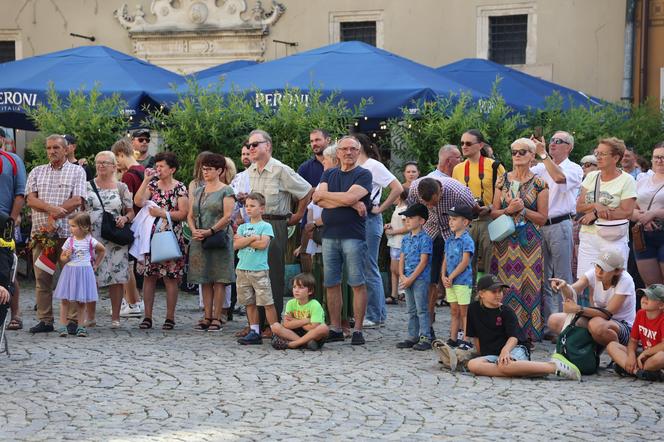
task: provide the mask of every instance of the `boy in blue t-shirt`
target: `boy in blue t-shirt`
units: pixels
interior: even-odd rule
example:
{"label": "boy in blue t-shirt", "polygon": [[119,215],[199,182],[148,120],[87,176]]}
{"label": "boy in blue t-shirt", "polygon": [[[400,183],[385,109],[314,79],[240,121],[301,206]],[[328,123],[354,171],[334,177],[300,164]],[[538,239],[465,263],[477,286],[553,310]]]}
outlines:
{"label": "boy in blue t-shirt", "polygon": [[431,268],[431,257],[433,245],[431,237],[423,231],[422,227],[428,219],[428,209],[422,204],[418,203],[412,205],[399,214],[406,217],[404,226],[411,232],[403,237],[400,258],[400,288],[405,290],[407,308],[409,316],[408,331],[409,335],[407,339],[397,344],[397,348],[410,348],[421,351],[431,349],[431,341],[428,302],[428,290]]}
{"label": "boy in blue t-shirt", "polygon": [[263,306],[269,325],[279,322],[273,299],[269,275],[268,256],[268,249],[270,241],[274,236],[273,229],[270,224],[262,220],[262,216],[265,206],[265,198],[262,194],[255,192],[248,195],[245,200],[245,209],[251,221],[240,225],[234,238],[234,249],[238,251],[239,262],[236,269],[236,275],[237,301],[246,306],[247,315],[251,330],[246,336],[238,339],[238,343],[245,345],[251,345],[262,344],[257,306]]}
{"label": "boy in blue t-shirt", "polygon": [[[445,253],[441,270],[441,280],[446,290],[446,299],[450,306],[451,321],[450,330],[450,338],[446,343],[452,347],[459,347],[465,350],[471,348],[472,344],[464,340],[466,335],[468,305],[470,304],[473,284],[472,265],[472,258],[475,248],[473,240],[468,231],[468,227],[473,218],[472,208],[467,206],[459,206],[448,209],[449,225],[453,235],[445,241]],[[463,333],[462,339],[457,338],[460,326]]]}

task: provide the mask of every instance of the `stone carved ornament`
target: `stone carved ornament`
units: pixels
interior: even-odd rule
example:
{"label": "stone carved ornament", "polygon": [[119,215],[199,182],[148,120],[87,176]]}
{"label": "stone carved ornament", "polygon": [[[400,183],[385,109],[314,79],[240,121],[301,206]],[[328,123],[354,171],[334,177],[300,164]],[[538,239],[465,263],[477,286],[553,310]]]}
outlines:
{"label": "stone carved ornament", "polygon": [[250,18],[245,19],[240,16],[247,10],[246,0],[181,0],[177,3],[173,0],[152,0],[150,12],[156,16],[154,23],[146,21],[144,12],[141,5],[137,5],[134,15],[129,14],[127,4],[123,4],[121,8],[113,13],[122,26],[131,32],[147,32],[200,30],[201,28],[210,29],[259,28],[265,29],[275,23],[285,11],[285,6],[272,0],[272,11],[266,12],[263,8],[260,0],[256,1],[255,7],[251,10]]}

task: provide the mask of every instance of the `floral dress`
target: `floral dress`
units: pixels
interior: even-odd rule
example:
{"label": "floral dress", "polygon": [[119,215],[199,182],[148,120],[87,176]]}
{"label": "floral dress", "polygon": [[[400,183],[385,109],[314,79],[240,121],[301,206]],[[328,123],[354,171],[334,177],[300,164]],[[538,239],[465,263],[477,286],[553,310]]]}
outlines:
{"label": "floral dress", "polygon": [[[540,341],[543,327],[543,320],[541,310],[543,274],[542,239],[540,228],[520,214],[514,215],[514,221],[517,226],[516,232],[505,239],[494,243],[491,265],[491,273],[497,276],[502,281],[510,287],[504,291],[503,303],[511,308],[517,316],[520,330],[525,338],[532,341]],[[537,198],[540,192],[547,188],[546,182],[534,176],[526,182],[520,184],[517,196],[523,200],[525,208],[532,210],[537,210]],[[507,208],[508,204],[507,198],[511,185],[508,175],[504,174],[496,180],[496,191],[501,191],[501,209]]]}
{"label": "floral dress", "polygon": [[[86,182],[87,188],[86,207],[92,223],[92,236],[101,243],[106,249],[104,257],[96,272],[96,278],[99,288],[115,284],[127,283],[129,272],[128,253],[129,245],[122,246],[109,241],[101,237],[101,228],[103,211],[101,203],[90,182]],[[105,210],[117,217],[123,214],[125,209],[133,206],[131,193],[128,189],[127,185],[121,182],[117,182],[117,187],[113,189],[104,189],[97,187],[99,194],[102,199]]]}
{"label": "floral dress", "polygon": [[[172,227],[183,255],[182,257],[176,260],[171,260],[153,264],[150,261],[150,254],[145,254],[145,264],[139,263],[138,270],[146,276],[152,276],[165,277],[173,279],[181,279],[185,271],[186,253],[186,243],[183,234],[183,222],[172,220]],[[179,210],[178,203],[178,199],[189,195],[186,186],[179,181],[175,181],[176,185],[173,189],[165,191],[158,187],[158,180],[153,180],[147,185],[151,195],[150,200],[154,202],[161,208],[169,211]],[[169,227],[165,218],[162,223],[162,230],[166,230]],[[156,226],[160,218],[156,218],[152,230],[152,234],[155,234]]]}

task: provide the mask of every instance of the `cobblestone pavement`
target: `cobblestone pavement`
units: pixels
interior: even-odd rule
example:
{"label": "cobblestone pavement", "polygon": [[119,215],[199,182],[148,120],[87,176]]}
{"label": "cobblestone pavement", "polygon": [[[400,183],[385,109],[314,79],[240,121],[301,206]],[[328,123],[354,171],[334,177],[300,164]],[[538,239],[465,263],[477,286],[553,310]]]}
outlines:
{"label": "cobblestone pavement", "polygon": [[[587,439],[630,440],[658,438],[652,432],[664,430],[662,385],[621,378],[606,370],[579,383],[550,379],[494,379],[441,371],[432,353],[395,349],[395,342],[404,336],[405,306],[390,306],[387,327],[366,331],[367,345],[352,347],[349,342],[327,344],[322,351],[276,351],[269,345],[241,347],[232,336],[243,324],[244,317],[228,324],[222,333],[200,333],[191,328],[200,315],[194,295],[180,295],[175,331],[163,332],[159,327],[164,319],[164,293],[159,293],[155,318],[156,330],[140,331],[137,319],[123,320],[121,329],[111,330],[107,299],[98,303],[98,325],[87,338],[60,338],[54,333],[31,336],[26,330],[35,323],[30,307],[34,302],[34,290],[22,290],[25,330],[9,333],[11,359],[1,355],[0,432],[1,440],[168,440],[355,439],[426,440],[435,439],[516,440]],[[439,308],[436,329],[441,336],[447,325],[448,309]],[[554,348],[551,344],[540,344],[532,359],[543,360]]]}

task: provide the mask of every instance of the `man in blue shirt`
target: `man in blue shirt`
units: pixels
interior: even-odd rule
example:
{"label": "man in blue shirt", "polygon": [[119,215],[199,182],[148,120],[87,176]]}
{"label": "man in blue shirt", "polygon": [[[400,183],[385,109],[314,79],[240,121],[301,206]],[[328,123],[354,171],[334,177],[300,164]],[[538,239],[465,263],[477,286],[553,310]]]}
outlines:
{"label": "man in blue shirt", "polygon": [[344,337],[341,328],[341,314],[342,302],[341,293],[342,269],[345,262],[348,273],[348,283],[353,289],[353,308],[355,323],[351,344],[362,346],[365,342],[362,332],[362,325],[367,304],[366,276],[364,263],[367,250],[365,226],[367,212],[371,206],[370,193],[372,186],[372,176],[370,171],[357,165],[357,161],[360,153],[360,143],[355,137],[347,136],[338,141],[337,153],[340,163],[339,167],[326,170],[322,175],[320,185],[313,195],[314,203],[323,208],[322,217],[324,228],[322,238],[322,250],[324,265],[324,284],[327,289],[327,301],[331,324],[328,342],[343,341]]}
{"label": "man in blue shirt", "polygon": [[[310,132],[310,143],[313,154],[313,156],[299,166],[297,173],[301,176],[314,188],[319,184],[323,171],[323,151],[327,148],[331,141],[329,133],[326,130],[317,128]],[[301,238],[301,248],[300,256],[302,272],[312,272],[312,258],[310,254],[305,253],[308,242],[311,238],[311,231],[307,232],[304,227],[307,223],[307,211],[305,214],[300,225],[302,233]]]}
{"label": "man in blue shirt", "polygon": [[[10,221],[17,225],[20,223],[20,214],[25,202],[25,189],[27,176],[24,164],[21,158],[15,154],[6,152],[0,150],[0,213],[3,219],[8,216]],[[19,304],[19,289],[18,284],[14,284],[14,294],[11,298],[11,321],[7,327],[10,330],[18,330],[22,328],[22,321],[20,317]],[[0,232],[5,231],[5,226],[0,226]]]}

